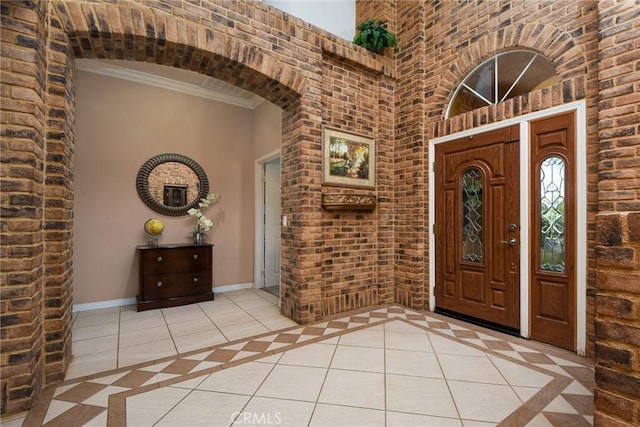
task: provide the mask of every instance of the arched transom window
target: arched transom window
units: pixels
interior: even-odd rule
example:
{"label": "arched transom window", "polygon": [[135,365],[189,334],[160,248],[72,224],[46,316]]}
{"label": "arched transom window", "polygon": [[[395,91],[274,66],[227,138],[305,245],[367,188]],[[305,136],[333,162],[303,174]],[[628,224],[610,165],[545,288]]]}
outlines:
{"label": "arched transom window", "polygon": [[474,69],[463,81],[457,89],[448,107],[446,119],[484,106],[502,102],[507,99],[544,87],[552,85],[559,81],[552,63],[545,57],[535,52],[527,50],[512,50],[498,54],[487,60]]}

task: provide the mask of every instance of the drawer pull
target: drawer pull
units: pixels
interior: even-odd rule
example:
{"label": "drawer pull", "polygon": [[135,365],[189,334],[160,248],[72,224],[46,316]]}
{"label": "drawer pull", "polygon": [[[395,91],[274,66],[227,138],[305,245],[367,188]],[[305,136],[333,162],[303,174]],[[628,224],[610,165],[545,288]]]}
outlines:
{"label": "drawer pull", "polygon": [[196,277],[194,277],[193,282],[196,283],[198,282],[198,278]]}
{"label": "drawer pull", "polygon": [[164,259],[160,256],[158,258],[157,256],[157,261],[160,262]]}
{"label": "drawer pull", "polygon": [[197,260],[198,258],[198,254],[194,254],[193,257],[193,258]]}
{"label": "drawer pull", "polygon": [[162,281],[158,281],[160,282],[157,282],[157,287],[161,287],[163,285]]}

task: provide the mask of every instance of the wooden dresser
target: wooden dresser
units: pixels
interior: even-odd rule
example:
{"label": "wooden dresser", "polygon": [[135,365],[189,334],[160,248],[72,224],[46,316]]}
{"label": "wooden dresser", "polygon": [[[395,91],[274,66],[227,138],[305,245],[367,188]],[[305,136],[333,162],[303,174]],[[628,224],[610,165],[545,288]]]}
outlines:
{"label": "wooden dresser", "polygon": [[173,245],[147,246],[137,246],[140,260],[139,293],[137,297],[137,311],[176,306],[214,299],[212,277],[212,244],[193,245],[189,244],[177,244]]}

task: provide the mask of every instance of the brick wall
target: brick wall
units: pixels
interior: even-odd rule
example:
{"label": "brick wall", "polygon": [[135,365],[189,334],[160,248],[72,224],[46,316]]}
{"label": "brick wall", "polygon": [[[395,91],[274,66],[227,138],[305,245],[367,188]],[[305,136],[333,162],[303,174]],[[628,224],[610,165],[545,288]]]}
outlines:
{"label": "brick wall", "polygon": [[596,344],[595,348],[596,366],[595,421],[598,425],[640,425],[640,289],[640,126],[640,84],[640,36],[640,6],[632,1],[620,2],[599,2],[599,26],[600,42],[599,81],[600,93],[598,117],[599,157],[599,212],[597,216],[597,247]]}
{"label": "brick wall", "polygon": [[[379,304],[378,288],[382,294],[382,301],[391,303],[391,289],[393,284],[389,276],[391,265],[391,244],[389,232],[385,241],[378,238],[379,230],[391,230],[391,215],[392,173],[393,137],[392,87],[389,82],[386,91],[382,88],[379,72],[367,70],[332,55],[325,55],[322,66],[323,80],[322,92],[323,124],[328,127],[336,128],[375,139],[376,159],[376,189],[347,189],[326,185],[322,186],[322,193],[336,193],[380,195],[378,207],[375,211],[353,212],[321,212],[321,238],[316,242],[321,252],[322,296],[322,316]],[[381,263],[380,257],[386,259],[386,263]],[[321,174],[317,174],[318,179],[322,179]]]}
{"label": "brick wall", "polygon": [[640,211],[634,212],[605,212],[598,214],[598,246],[596,247],[597,263],[598,292],[596,298],[596,327],[597,339],[595,348],[596,366],[595,421],[601,425],[638,425],[640,421],[640,326],[638,322],[640,315],[640,228]]}
{"label": "brick wall", "polygon": [[[75,124],[75,96],[76,84],[75,65],[66,34],[57,25],[46,26],[47,34],[46,50],[47,54],[46,83],[47,87],[46,106],[46,141],[44,204],[44,220],[42,227],[44,234],[44,305],[43,309],[44,327],[44,372],[43,383],[48,384],[63,380],[67,368],[71,360],[72,281],[73,269],[72,265],[73,213],[73,163]],[[52,12],[49,5],[48,16]]]}
{"label": "brick wall", "polygon": [[46,88],[45,47],[41,42],[45,37],[46,12],[42,3],[28,2],[3,2],[0,8],[2,19],[2,88],[0,102],[2,106],[2,131],[0,173],[1,184],[0,229],[1,250],[0,297],[2,351],[1,356],[0,408],[2,413],[19,411],[29,406],[40,390],[43,379],[43,301],[45,297],[45,238],[42,227],[45,211],[43,190],[45,183],[45,107]]}
{"label": "brick wall", "polygon": [[397,33],[397,6],[396,2],[392,1],[364,0],[356,0],[356,27],[370,18],[376,21],[382,20],[387,22],[387,26],[388,30],[394,33]]}
{"label": "brick wall", "polygon": [[[389,31],[397,34],[397,1],[363,0],[356,0],[356,20],[355,25],[356,29],[362,23],[369,19],[373,19],[376,21],[386,21],[388,30]],[[395,55],[388,50],[384,56],[374,54],[374,57],[388,67],[394,69],[396,65]],[[400,45],[404,40],[399,42]]]}
{"label": "brick wall", "polygon": [[394,297],[397,302],[418,309],[428,309],[428,180],[426,126],[425,118],[428,114],[428,83],[425,77],[426,49],[427,43],[423,43],[428,33],[428,22],[434,10],[424,2],[398,2],[398,34],[400,49],[397,55],[397,68],[398,80],[396,85],[395,102],[397,126],[395,136],[394,205]]}

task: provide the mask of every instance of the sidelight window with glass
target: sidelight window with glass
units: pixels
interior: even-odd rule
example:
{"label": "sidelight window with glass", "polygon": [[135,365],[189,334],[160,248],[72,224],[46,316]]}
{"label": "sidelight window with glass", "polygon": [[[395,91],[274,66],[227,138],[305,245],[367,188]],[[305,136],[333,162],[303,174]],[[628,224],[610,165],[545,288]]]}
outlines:
{"label": "sidelight window with glass", "polygon": [[540,270],[545,271],[562,273],[565,269],[565,161],[559,156],[549,156],[542,161],[540,168],[540,181],[539,185],[540,191],[540,231]]}

